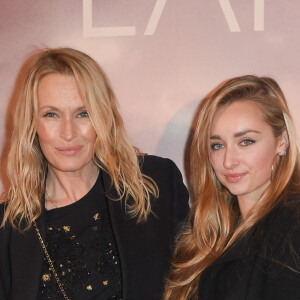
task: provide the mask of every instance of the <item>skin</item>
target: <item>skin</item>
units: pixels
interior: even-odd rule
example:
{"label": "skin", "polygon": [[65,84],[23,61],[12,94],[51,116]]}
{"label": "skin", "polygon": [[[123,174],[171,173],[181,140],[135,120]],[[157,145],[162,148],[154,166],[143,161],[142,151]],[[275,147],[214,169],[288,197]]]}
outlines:
{"label": "skin", "polygon": [[233,194],[237,196],[238,201],[241,212],[243,218],[246,218],[249,212],[269,184],[270,185],[272,164],[274,169],[279,155],[283,155],[287,147],[287,134],[285,133],[276,138],[273,133],[271,126],[264,121],[262,112],[255,102],[247,100],[234,102],[219,109],[214,116],[211,127],[210,140],[211,147],[210,160],[213,168],[219,181]]}
{"label": "skin", "polygon": [[51,209],[68,205],[83,197],[91,188],[94,184],[97,178],[98,168],[94,163],[92,159],[94,154],[93,146],[96,139],[96,134],[85,108],[84,102],[80,96],[74,77],[57,74],[51,74],[43,78],[39,84],[38,91],[38,112],[36,129],[42,151],[48,162],[48,172],[46,184],[47,189],[46,198],[46,209]]}

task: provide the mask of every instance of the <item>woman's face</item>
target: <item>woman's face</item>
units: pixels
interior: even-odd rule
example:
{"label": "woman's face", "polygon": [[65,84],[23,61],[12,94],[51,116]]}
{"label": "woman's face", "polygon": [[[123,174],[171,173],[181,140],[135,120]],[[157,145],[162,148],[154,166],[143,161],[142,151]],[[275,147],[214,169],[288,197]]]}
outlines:
{"label": "woman's face", "polygon": [[88,170],[94,165],[92,160],[94,153],[93,145],[96,139],[96,133],[90,120],[83,101],[79,93],[76,82],[73,76],[69,76],[58,74],[50,74],[41,80],[38,87],[38,105],[37,128],[37,133],[42,151],[50,167],[62,172],[74,172]]}
{"label": "woman's face", "polygon": [[262,193],[270,182],[272,165],[276,163],[276,154],[283,155],[286,148],[286,144],[283,137],[275,138],[271,126],[264,121],[262,112],[255,102],[247,100],[234,102],[219,109],[213,118],[210,135],[210,161],[218,179],[231,193],[237,196],[239,200],[258,200]]}

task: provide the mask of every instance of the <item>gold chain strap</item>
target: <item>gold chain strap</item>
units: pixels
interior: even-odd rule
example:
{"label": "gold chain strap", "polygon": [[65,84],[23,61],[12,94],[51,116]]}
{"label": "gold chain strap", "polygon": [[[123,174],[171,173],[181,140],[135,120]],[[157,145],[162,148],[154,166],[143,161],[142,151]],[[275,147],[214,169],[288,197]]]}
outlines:
{"label": "gold chain strap", "polygon": [[33,224],[35,228],[39,241],[44,252],[46,258],[48,262],[50,270],[51,270],[57,283],[60,290],[64,298],[64,299],[69,300],[68,296],[66,294],[62,284],[59,279],[58,275],[56,272],[52,261],[45,245],[39,230],[35,221],[33,221]]}

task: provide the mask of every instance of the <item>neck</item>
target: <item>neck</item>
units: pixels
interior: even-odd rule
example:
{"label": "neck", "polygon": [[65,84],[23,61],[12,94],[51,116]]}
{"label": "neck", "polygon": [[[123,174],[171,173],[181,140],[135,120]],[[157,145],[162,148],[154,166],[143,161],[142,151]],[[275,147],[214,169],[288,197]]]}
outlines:
{"label": "neck", "polygon": [[242,198],[238,198],[238,202],[241,214],[243,219],[246,219],[251,209],[252,209],[256,202],[256,200]]}
{"label": "neck", "polygon": [[51,209],[66,206],[75,202],[80,199],[87,194],[89,190],[93,187],[98,177],[99,169],[95,164],[91,162],[90,165],[83,169],[75,172],[63,172],[56,169],[49,165],[48,168],[48,173],[46,183],[46,191],[45,195],[46,203],[46,209]]}

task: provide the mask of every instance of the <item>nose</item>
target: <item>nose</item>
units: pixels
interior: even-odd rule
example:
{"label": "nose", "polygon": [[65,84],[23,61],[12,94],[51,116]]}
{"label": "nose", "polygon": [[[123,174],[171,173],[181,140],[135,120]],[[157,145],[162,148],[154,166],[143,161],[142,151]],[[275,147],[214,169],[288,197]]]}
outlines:
{"label": "nose", "polygon": [[61,128],[60,133],[61,137],[67,141],[71,141],[75,136],[76,138],[77,130],[76,125],[74,120],[71,118],[66,118],[62,120]]}
{"label": "nose", "polygon": [[239,160],[237,151],[233,147],[229,146],[231,147],[226,147],[225,151],[223,164],[226,169],[231,169],[239,165]]}

